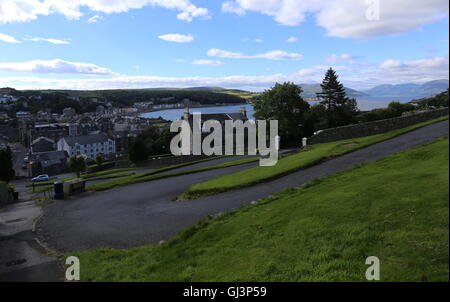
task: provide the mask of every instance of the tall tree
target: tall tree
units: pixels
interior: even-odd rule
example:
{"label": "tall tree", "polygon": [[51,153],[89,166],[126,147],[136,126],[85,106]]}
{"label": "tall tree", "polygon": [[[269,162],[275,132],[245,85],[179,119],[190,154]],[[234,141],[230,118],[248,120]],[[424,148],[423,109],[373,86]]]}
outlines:
{"label": "tall tree", "polygon": [[151,127],[138,135],[130,147],[129,154],[130,159],[133,163],[144,161],[151,155],[159,155],[164,154],[170,151],[170,142],[172,138],[175,134],[171,133],[169,129],[160,130],[155,127]]}
{"label": "tall tree", "polygon": [[261,96],[253,101],[255,112],[255,118],[261,120],[278,120],[279,134],[281,138],[281,142],[283,146],[296,145],[300,143],[301,137],[305,135],[304,123],[305,121],[305,114],[309,109],[309,104],[300,96],[303,91],[301,87],[291,82],[286,82],[282,84],[276,83],[275,86],[270,89],[265,91]]}
{"label": "tall tree", "polygon": [[15,172],[13,166],[12,157],[12,153],[10,148],[9,146],[5,148],[0,150],[0,181],[4,181],[7,183],[14,178],[15,174]]}
{"label": "tall tree", "polygon": [[80,177],[81,173],[86,171],[86,162],[84,157],[82,156],[72,156],[70,160],[69,165],[72,172],[76,173],[78,178]]}
{"label": "tall tree", "polygon": [[131,146],[129,152],[129,159],[134,163],[141,162],[147,160],[149,155],[148,148],[147,150],[146,144],[143,138],[139,137],[138,136]]}
{"label": "tall tree", "polygon": [[342,83],[338,80],[338,76],[332,68],[329,68],[326,73],[322,83],[321,84],[321,91],[315,95],[321,100],[320,104],[325,107],[326,113],[327,113],[328,127],[334,127],[344,125],[352,122],[357,112],[358,112],[356,100],[348,98],[346,95],[345,89]]}
{"label": "tall tree", "polygon": [[103,164],[104,160],[104,158],[102,154],[100,153],[98,154],[97,155],[95,160],[97,165],[97,166],[101,166]]}

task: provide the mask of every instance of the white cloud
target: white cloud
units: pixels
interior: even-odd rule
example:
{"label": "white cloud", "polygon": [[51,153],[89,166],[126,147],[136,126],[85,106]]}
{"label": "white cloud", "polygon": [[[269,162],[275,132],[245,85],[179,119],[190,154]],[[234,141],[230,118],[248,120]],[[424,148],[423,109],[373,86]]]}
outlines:
{"label": "white cloud", "polygon": [[116,13],[122,13],[134,9],[140,9],[146,6],[155,6],[178,11],[177,19],[189,22],[196,18],[209,16],[209,11],[205,8],[195,6],[190,0],[108,0],[73,0],[69,1],[63,0],[2,0],[0,3],[0,23],[27,22],[35,19],[40,15],[44,16],[52,14],[61,14],[70,19],[78,19],[84,14],[82,13],[86,8],[93,12],[99,12],[107,14]]}
{"label": "white cloud", "polygon": [[252,39],[249,38],[245,38],[241,40],[244,42],[251,42],[260,43],[264,42],[264,40],[260,38]]}
{"label": "white cloud", "polygon": [[96,23],[104,19],[103,18],[103,17],[97,14],[95,14],[95,15],[91,17],[88,19],[88,23]]}
{"label": "white cloud", "polygon": [[297,37],[296,37],[290,37],[285,41],[289,43],[293,43],[299,40],[298,39]]}
{"label": "white cloud", "polygon": [[303,56],[297,53],[289,53],[285,51],[278,50],[270,51],[265,53],[254,55],[245,55],[242,53],[237,52],[233,52],[212,48],[207,53],[208,56],[224,58],[243,59],[257,59],[259,58],[273,60],[301,60]]}
{"label": "white cloud", "polygon": [[37,42],[43,41],[46,42],[59,45],[64,44],[70,44],[70,39],[66,39],[60,40],[62,39],[47,38],[34,37],[30,38],[26,38],[25,40]]}
{"label": "white cloud", "polygon": [[355,63],[355,59],[357,59],[357,57],[349,54],[344,53],[339,55],[333,54],[327,57],[326,60],[327,64],[335,65],[336,64],[350,64],[350,65]]}
{"label": "white cloud", "polygon": [[158,38],[166,41],[180,43],[188,43],[193,41],[194,39],[192,35],[191,34],[187,35],[179,34],[165,34],[167,35],[162,35],[158,36]]}
{"label": "white cloud", "polygon": [[238,15],[241,16],[245,15],[245,9],[241,7],[238,3],[232,1],[229,1],[222,3],[222,11],[228,13],[233,13]]}
{"label": "white cloud", "polygon": [[448,72],[449,64],[449,57],[447,56],[445,57],[437,57],[419,60],[409,61],[391,60],[386,60],[379,64],[380,71],[388,76],[397,76],[400,78],[415,76],[413,77],[420,77],[421,75],[430,77],[434,75],[441,77],[448,77],[449,71]]}
{"label": "white cloud", "polygon": [[[256,76],[234,75],[219,77],[170,77],[148,76],[134,76],[115,74],[108,70],[91,64],[68,62],[64,64],[53,64],[48,61],[33,61],[21,63],[0,63],[0,71],[22,72],[51,73],[70,73],[92,75],[87,78],[51,78],[38,76],[10,77],[1,77],[2,85],[23,89],[103,89],[128,88],[177,87],[208,86],[220,86],[230,88],[238,88],[259,91],[269,88],[277,82],[291,81],[297,83],[317,83],[321,81],[329,65],[320,65],[302,69],[290,74],[276,74]],[[410,61],[388,60],[374,64],[352,66],[338,65],[332,66],[338,73],[340,79],[345,86],[360,90],[367,89],[380,84],[422,83],[428,81],[449,78],[449,56]],[[94,77],[93,75],[111,75],[108,77]]]}
{"label": "white cloud", "polygon": [[191,63],[191,64],[198,65],[206,65],[215,66],[224,65],[224,62],[223,62],[219,60],[196,60]]}
{"label": "white cloud", "polygon": [[58,59],[52,60],[34,60],[25,62],[5,63],[0,62],[0,71],[18,72],[33,73],[47,73],[70,74],[102,75],[110,75],[114,74],[109,70],[98,66],[93,64],[86,63],[74,62],[66,61]]}
{"label": "white cloud", "polygon": [[417,29],[424,25],[447,17],[449,8],[448,0],[431,0],[427,1],[419,0],[380,0],[379,19],[370,18],[371,13],[376,6],[372,5],[377,1],[345,0],[332,0],[328,1],[314,0],[236,0],[232,2],[225,2],[227,9],[221,8],[225,12],[243,14],[247,11],[255,11],[269,16],[282,25],[295,26],[304,21],[306,15],[311,14],[315,15],[317,23],[327,30],[327,35],[344,38],[352,38],[363,39],[381,35],[396,34]]}
{"label": "white cloud", "polygon": [[2,41],[8,43],[21,43],[21,42],[17,40],[17,39],[12,36],[0,33],[0,41]]}

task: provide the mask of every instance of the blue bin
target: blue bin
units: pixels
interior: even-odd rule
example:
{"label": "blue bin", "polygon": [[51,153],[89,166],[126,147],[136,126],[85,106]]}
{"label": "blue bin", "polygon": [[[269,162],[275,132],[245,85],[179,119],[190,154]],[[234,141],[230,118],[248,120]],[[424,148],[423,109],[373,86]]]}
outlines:
{"label": "blue bin", "polygon": [[64,189],[63,182],[55,182],[54,185],[54,198],[57,199],[63,199],[64,197]]}

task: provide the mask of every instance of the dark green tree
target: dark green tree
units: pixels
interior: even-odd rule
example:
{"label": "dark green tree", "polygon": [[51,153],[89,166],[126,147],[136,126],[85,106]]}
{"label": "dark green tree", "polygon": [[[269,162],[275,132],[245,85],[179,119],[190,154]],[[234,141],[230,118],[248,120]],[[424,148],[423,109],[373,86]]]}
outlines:
{"label": "dark green tree", "polygon": [[103,164],[104,160],[104,158],[102,154],[100,153],[98,154],[97,155],[95,160],[97,165],[100,166]]}
{"label": "dark green tree", "polygon": [[136,137],[130,148],[129,155],[130,160],[134,163],[139,162],[146,160],[150,155],[159,155],[171,152],[170,151],[170,142],[173,137],[177,133],[171,133],[169,129],[165,129],[161,130],[155,127],[151,127],[144,131]]}
{"label": "dark green tree", "polygon": [[328,127],[333,127],[345,125],[353,122],[355,117],[358,112],[356,100],[347,97],[344,86],[339,82],[337,73],[331,68],[329,68],[326,73],[322,83],[321,84],[321,92],[316,94],[320,100],[320,104],[324,106],[327,114]]}
{"label": "dark green tree", "polygon": [[278,120],[279,134],[281,138],[281,142],[282,146],[298,145],[302,137],[306,134],[304,125],[306,112],[309,110],[309,104],[300,96],[303,91],[301,87],[291,82],[286,82],[282,84],[276,83],[275,86],[270,89],[265,91],[259,98],[255,98],[253,101],[255,112],[255,118],[258,120]]}
{"label": "dark green tree", "polygon": [[5,148],[0,150],[0,181],[3,181],[7,183],[14,178],[15,174],[14,168],[13,167],[12,156],[12,152],[9,146]]}
{"label": "dark green tree", "polygon": [[71,171],[77,174],[78,179],[83,171],[84,172],[85,172],[87,167],[85,159],[83,156],[74,156],[70,158],[69,165]]}
{"label": "dark green tree", "polygon": [[142,138],[138,137],[136,139],[131,146],[129,152],[129,156],[130,160],[134,163],[145,161],[147,159],[148,159],[149,154],[145,142]]}

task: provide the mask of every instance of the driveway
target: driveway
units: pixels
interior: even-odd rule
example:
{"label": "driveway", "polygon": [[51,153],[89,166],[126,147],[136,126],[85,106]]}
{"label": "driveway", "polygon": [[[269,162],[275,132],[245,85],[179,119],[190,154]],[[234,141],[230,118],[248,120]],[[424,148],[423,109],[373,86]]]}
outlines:
{"label": "driveway", "polygon": [[189,186],[219,176],[251,167],[255,163],[245,165],[158,180],[86,195],[79,198],[61,201],[45,206],[43,215],[38,224],[38,233],[45,242],[54,249],[65,252],[69,251],[91,249],[103,247],[124,248],[154,243],[171,238],[176,235],[183,229],[194,224],[206,216],[238,208],[250,202],[270,195],[286,188],[300,186],[312,180],[351,168],[356,164],[367,163],[448,135],[448,120],[424,127],[400,136],[342,156],[263,184],[251,187],[185,202],[172,202],[173,198],[184,191]]}

